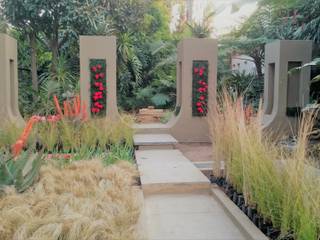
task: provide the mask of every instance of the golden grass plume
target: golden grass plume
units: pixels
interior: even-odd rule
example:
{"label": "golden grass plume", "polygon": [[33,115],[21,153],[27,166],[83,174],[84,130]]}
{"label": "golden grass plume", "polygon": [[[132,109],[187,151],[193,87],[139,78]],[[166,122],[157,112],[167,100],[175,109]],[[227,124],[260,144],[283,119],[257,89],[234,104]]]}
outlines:
{"label": "golden grass plume", "polygon": [[137,191],[133,186],[135,177],[137,173],[134,167],[129,163],[121,161],[114,165],[104,167],[99,159],[98,160],[82,161],[76,162],[62,169],[57,168],[49,164],[45,166],[41,169],[40,178],[39,182],[27,192],[23,194],[17,194],[12,189],[7,191],[6,195],[0,199],[0,240],[6,240],[13,239],[20,240],[37,239],[56,240],[60,239],[73,240],[105,239],[108,240],[127,240],[136,239],[135,230],[140,211],[140,207],[137,196]]}

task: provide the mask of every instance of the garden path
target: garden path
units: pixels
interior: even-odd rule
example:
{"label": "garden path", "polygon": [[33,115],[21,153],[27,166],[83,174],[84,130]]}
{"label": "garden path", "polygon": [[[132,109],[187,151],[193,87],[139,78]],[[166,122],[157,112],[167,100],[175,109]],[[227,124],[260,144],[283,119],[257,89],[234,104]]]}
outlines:
{"label": "garden path", "polygon": [[258,234],[258,238],[253,238],[242,228],[224,207],[221,203],[221,199],[217,199],[212,192],[212,187],[209,181],[195,165],[178,150],[174,149],[179,145],[172,136],[165,134],[152,134],[148,135],[144,134],[138,134],[134,137],[136,148],[135,155],[140,174],[144,200],[143,217],[144,215],[144,226],[146,234],[146,238],[150,240],[236,240],[265,239]]}

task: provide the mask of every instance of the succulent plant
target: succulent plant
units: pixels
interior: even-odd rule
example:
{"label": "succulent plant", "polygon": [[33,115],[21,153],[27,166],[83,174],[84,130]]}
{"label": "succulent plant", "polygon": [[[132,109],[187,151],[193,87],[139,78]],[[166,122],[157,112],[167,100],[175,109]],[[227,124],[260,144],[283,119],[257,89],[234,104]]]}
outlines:
{"label": "succulent plant", "polygon": [[34,153],[31,151],[22,152],[21,155],[14,159],[10,154],[6,153],[0,153],[0,193],[8,186],[14,186],[17,192],[23,192],[33,184],[39,175],[39,171],[41,166],[43,162],[43,157],[42,153]]}

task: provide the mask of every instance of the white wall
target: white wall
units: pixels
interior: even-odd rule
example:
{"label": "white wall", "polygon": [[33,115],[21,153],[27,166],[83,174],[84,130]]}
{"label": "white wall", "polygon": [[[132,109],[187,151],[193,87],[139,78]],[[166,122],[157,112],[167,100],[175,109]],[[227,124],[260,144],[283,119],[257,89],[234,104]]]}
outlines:
{"label": "white wall", "polygon": [[257,73],[255,64],[254,64],[253,60],[250,56],[244,55],[233,55],[231,58],[231,69],[234,71],[244,72],[248,74],[255,74]]}

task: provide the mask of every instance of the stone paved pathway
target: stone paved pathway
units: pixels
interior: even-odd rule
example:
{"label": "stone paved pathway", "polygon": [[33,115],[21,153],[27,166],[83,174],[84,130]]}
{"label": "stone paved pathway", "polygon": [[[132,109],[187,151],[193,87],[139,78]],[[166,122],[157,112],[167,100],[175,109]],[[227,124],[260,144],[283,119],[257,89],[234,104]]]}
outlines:
{"label": "stone paved pathway", "polygon": [[[248,240],[265,239],[260,235],[255,239],[243,231],[221,204],[212,194],[210,182],[192,162],[183,155],[179,150],[165,149],[157,149],[153,150],[151,146],[148,150],[137,150],[135,153],[141,180],[144,198],[144,226],[146,229],[147,240]],[[166,145],[164,139],[156,139],[162,137],[159,135],[154,135],[144,136],[140,135],[136,138],[136,145],[145,145],[156,146],[160,143]],[[166,136],[166,139],[170,139],[168,146],[174,142],[171,137]],[[151,138],[154,143],[150,142]]]}

